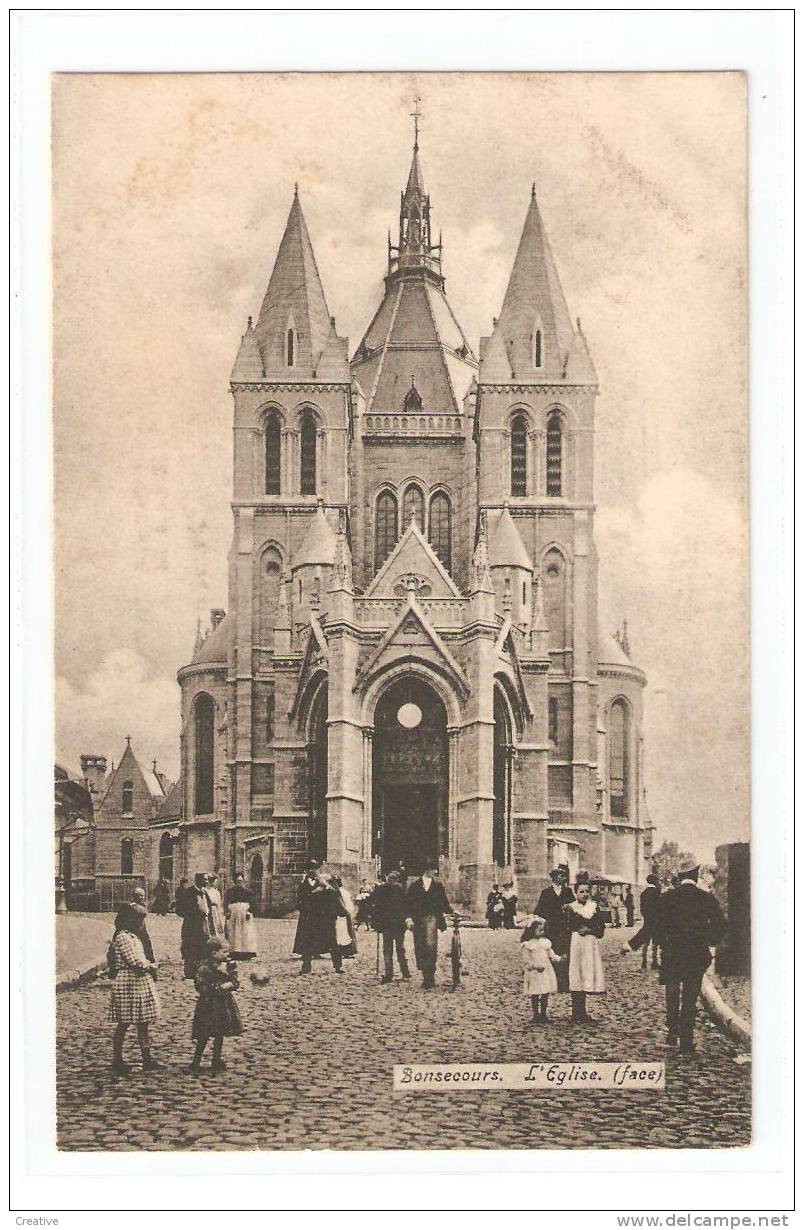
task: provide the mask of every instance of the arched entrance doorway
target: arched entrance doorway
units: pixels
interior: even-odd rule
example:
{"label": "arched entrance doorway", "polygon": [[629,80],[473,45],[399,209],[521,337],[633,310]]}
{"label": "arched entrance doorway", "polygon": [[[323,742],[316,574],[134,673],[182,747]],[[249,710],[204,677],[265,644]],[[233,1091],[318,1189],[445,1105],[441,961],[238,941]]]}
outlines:
{"label": "arched entrance doorway", "polygon": [[448,752],[447,715],[443,702],[429,685],[414,676],[406,676],[390,685],[377,702],[374,719],[372,781],[373,785],[373,855],[379,856],[385,873],[403,864],[409,874],[417,874],[448,850]]}
{"label": "arched entrance doorway", "polygon": [[324,684],[319,688],[312,705],[309,726],[309,755],[310,825],[308,857],[324,862],[327,856],[327,800],[328,778],[328,687]]}

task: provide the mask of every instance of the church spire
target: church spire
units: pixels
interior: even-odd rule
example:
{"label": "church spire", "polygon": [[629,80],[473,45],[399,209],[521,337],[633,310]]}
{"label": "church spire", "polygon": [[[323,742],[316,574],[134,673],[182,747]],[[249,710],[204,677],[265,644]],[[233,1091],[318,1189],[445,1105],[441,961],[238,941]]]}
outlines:
{"label": "church spire", "polygon": [[438,276],[440,272],[441,243],[433,244],[431,234],[430,199],[425,190],[419,151],[419,124],[422,114],[419,109],[420,97],[415,98],[415,110],[411,113],[414,120],[414,140],[411,163],[406,188],[401,194],[398,244],[394,245],[389,242],[389,276],[407,269],[426,269]]}
{"label": "church spire", "polygon": [[[314,378],[322,355],[330,350],[333,327],[313,249],[296,186],[286,225],[254,332],[266,377],[305,381]],[[344,359],[341,379],[348,378]]]}

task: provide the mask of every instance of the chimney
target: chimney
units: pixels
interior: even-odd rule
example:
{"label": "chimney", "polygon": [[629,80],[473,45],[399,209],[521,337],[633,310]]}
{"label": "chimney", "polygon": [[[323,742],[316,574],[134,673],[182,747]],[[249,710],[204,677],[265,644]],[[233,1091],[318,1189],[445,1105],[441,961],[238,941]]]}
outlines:
{"label": "chimney", "polygon": [[226,613],[224,609],[215,608],[210,611],[211,630],[215,630],[224,618]]}
{"label": "chimney", "polygon": [[107,770],[107,761],[105,756],[94,754],[81,754],[80,759],[81,770],[89,791],[95,800],[99,800],[103,793]]}

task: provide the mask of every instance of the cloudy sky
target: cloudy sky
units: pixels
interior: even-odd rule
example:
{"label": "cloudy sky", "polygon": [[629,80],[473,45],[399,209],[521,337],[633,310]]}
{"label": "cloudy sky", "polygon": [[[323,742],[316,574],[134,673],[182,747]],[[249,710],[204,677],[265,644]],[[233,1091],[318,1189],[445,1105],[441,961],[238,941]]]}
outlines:
{"label": "cloudy sky", "polygon": [[603,621],[612,629],[628,616],[633,657],[648,673],[645,728],[650,810],[659,832],[708,858],[715,843],[748,835],[748,713],[743,80],[734,74],[284,75],[64,76],[54,79],[54,396],[57,750],[72,765],[86,749],[117,759],[128,733],[140,758],[177,773],[180,696],[174,673],[190,656],[196,619],[227,603],[226,559],[231,529],[231,367],[247,316],[258,312],[297,181],[330,308],[353,350],[381,295],[387,227],[394,228],[410,159],[412,98],[422,97],[422,161],[436,229],[442,228],[448,297],[473,345],[498,313],[534,181],[572,315],[580,316],[600,376],[596,444],[596,522]]}

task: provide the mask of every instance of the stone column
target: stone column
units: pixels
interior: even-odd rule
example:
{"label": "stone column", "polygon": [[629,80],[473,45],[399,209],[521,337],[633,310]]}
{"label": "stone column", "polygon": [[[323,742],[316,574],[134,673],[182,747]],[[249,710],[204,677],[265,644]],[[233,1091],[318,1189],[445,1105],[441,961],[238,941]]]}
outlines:
{"label": "stone column", "polygon": [[372,809],[373,794],[373,727],[363,727],[363,820],[362,859],[367,860],[372,857],[373,839],[372,828],[373,824]]}

